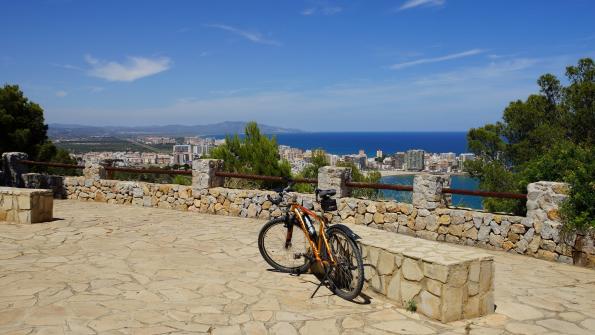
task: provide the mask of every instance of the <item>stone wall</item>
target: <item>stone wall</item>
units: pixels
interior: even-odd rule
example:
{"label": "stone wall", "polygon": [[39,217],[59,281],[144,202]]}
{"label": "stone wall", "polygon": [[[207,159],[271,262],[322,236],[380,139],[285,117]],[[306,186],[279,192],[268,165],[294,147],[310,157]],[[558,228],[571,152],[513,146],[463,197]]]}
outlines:
{"label": "stone wall", "polygon": [[444,243],[434,243],[402,235],[394,234],[389,238],[383,232],[360,225],[349,225],[362,238],[359,240],[365,265],[365,279],[368,287],[403,306],[415,303],[419,312],[431,318],[445,322],[471,318],[486,315],[494,311],[494,263],[491,255],[466,248],[460,248]]}
{"label": "stone wall", "polygon": [[44,222],[52,220],[53,216],[53,198],[51,190],[33,189],[24,189],[9,187],[0,187],[0,221],[4,221],[25,224]]}
{"label": "stone wall", "polygon": [[[559,221],[542,220],[540,214],[529,212],[532,216],[524,217],[443,207],[443,202],[435,197],[440,179],[430,175],[428,180],[422,177],[416,179],[422,186],[413,188],[428,194],[418,197],[414,204],[346,198],[338,198],[338,212],[326,214],[331,221],[358,224],[426,239],[507,251],[570,264],[574,263],[589,267],[595,267],[595,253],[593,249],[593,232],[582,237],[574,234],[562,238]],[[167,208],[214,214],[266,219],[282,215],[281,209],[267,200],[267,195],[275,195],[271,191],[231,189],[221,187],[201,188],[186,186],[89,178],[83,177],[65,177],[67,198],[139,206]],[[315,203],[313,195],[295,193],[296,199],[307,208],[319,210],[319,205]],[[530,199],[548,197],[530,193]],[[545,205],[539,205],[547,207],[552,219],[555,211]],[[553,188],[547,188],[546,192],[552,192]]]}

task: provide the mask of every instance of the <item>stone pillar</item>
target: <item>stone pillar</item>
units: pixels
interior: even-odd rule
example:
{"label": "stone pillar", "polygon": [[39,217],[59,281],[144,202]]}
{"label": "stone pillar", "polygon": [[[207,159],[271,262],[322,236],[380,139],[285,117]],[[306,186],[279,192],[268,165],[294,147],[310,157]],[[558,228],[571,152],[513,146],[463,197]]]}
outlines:
{"label": "stone pillar", "polygon": [[446,201],[442,193],[442,190],[446,182],[446,178],[440,175],[424,174],[419,174],[414,177],[412,201],[414,207],[421,209],[433,210],[440,207],[446,207]]}
{"label": "stone pillar", "polygon": [[336,194],[336,198],[349,197],[351,196],[351,188],[346,186],[346,182],[351,180],[351,168],[343,167],[326,166],[320,168],[318,172],[318,189],[335,189],[337,193]]}
{"label": "stone pillar", "polygon": [[2,181],[6,186],[23,188],[24,186],[23,180],[21,175],[28,172],[27,167],[23,164],[19,163],[20,160],[27,160],[29,156],[25,153],[19,152],[6,152],[2,154],[2,164],[3,176],[4,180]]}
{"label": "stone pillar", "polygon": [[559,208],[564,200],[568,197],[569,187],[567,183],[556,182],[541,181],[528,184],[527,189],[527,217],[536,221],[546,222],[547,220],[560,222]]}
{"label": "stone pillar", "polygon": [[195,159],[192,163],[192,189],[198,191],[215,187],[222,187],[224,184],[224,178],[215,176],[215,172],[223,170],[223,161],[215,159]]}
{"label": "stone pillar", "polygon": [[104,166],[100,164],[94,163],[87,163],[83,171],[83,174],[86,180],[87,179],[96,180],[101,179],[105,179],[107,178],[107,174]]}
{"label": "stone pillar", "polygon": [[[451,193],[447,194],[443,193],[442,196],[442,201],[443,199],[445,207],[452,206],[453,204],[452,200],[453,196]],[[450,188],[452,180],[450,175],[448,174],[444,176],[444,184],[443,182],[442,188]],[[457,204],[455,204],[455,206],[460,206]]]}
{"label": "stone pillar", "polygon": [[66,197],[66,191],[64,187],[64,176],[54,175],[50,175],[35,173],[27,173],[21,175],[24,183],[24,188],[37,189],[50,189],[53,191],[54,197],[60,199]]}

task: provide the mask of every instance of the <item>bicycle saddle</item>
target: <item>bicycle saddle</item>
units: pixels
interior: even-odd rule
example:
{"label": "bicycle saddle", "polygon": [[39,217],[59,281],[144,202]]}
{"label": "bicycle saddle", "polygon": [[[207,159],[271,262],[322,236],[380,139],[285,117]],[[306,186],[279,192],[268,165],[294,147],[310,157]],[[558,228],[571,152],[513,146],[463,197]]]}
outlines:
{"label": "bicycle saddle", "polygon": [[336,190],[332,189],[327,190],[315,189],[316,193],[321,197],[330,197],[335,195],[336,194]]}

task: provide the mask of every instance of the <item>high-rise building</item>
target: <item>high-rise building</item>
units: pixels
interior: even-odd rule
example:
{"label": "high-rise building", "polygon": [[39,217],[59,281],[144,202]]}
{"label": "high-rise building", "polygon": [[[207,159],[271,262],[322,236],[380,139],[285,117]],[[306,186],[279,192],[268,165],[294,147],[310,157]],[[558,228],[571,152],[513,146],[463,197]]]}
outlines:
{"label": "high-rise building", "polygon": [[456,154],[452,152],[447,152],[449,153],[441,153],[440,155],[440,159],[443,160],[449,161],[451,162],[455,160],[456,158]]}
{"label": "high-rise building", "polygon": [[376,158],[382,158],[383,156],[383,151],[381,149],[377,149],[376,154]]}
{"label": "high-rise building", "polygon": [[408,150],[406,153],[405,161],[406,169],[412,171],[420,171],[424,169],[424,157],[425,153],[424,150],[415,149],[413,150]]}
{"label": "high-rise building", "polygon": [[406,153],[404,152],[398,152],[394,154],[394,158],[393,163],[394,161],[394,167],[397,169],[402,169],[404,168]]}
{"label": "high-rise building", "polygon": [[173,153],[173,163],[178,165],[191,164],[193,156],[192,147],[193,146],[185,144],[183,145],[174,145],[172,155]]}
{"label": "high-rise building", "polygon": [[475,158],[475,154],[471,153],[463,153],[459,155],[459,159],[461,163],[464,163],[465,161],[474,160]]}

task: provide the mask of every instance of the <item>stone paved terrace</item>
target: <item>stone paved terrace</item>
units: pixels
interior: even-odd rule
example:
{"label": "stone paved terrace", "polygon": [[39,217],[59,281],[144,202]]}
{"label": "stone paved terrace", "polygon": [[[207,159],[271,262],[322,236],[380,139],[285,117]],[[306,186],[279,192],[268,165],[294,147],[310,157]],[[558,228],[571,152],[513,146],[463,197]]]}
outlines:
{"label": "stone paved terrace", "polygon": [[398,308],[380,296],[372,296],[371,304],[353,304],[331,295],[323,288],[314,299],[308,299],[317,282],[310,274],[299,277],[267,271],[268,267],[259,254],[256,241],[258,231],[263,222],[258,220],[147,208],[68,201],[56,201],[54,216],[61,219],[49,223],[30,225],[0,224],[0,334],[241,334],[425,334],[595,334],[595,270],[492,251],[496,262],[496,291],[497,313],[481,318],[442,324]]}

